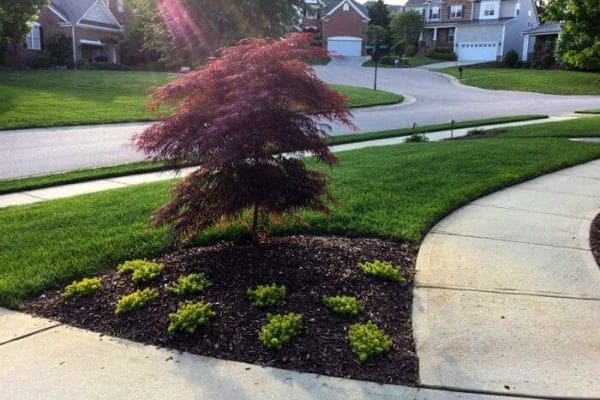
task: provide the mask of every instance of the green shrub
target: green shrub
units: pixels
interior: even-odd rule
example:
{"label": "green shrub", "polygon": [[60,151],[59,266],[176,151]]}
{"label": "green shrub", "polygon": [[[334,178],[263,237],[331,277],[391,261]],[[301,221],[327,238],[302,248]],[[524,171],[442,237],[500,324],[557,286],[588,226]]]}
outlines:
{"label": "green shrub", "polygon": [[376,325],[371,321],[369,321],[365,324],[355,324],[350,327],[348,336],[353,353],[358,356],[359,360],[362,362],[374,356],[388,352],[392,345],[391,339]]}
{"label": "green shrub", "polygon": [[88,296],[92,294],[98,290],[102,288],[102,282],[100,278],[85,278],[80,281],[73,281],[70,285],[66,286],[63,295],[65,297],[83,297]]}
{"label": "green shrub", "polygon": [[72,46],[72,40],[64,34],[58,34],[51,37],[46,44],[46,48],[51,54],[56,64],[61,66],[65,66],[72,67],[73,63]]}
{"label": "green shrub", "polygon": [[302,315],[295,313],[289,313],[284,315],[280,314],[275,315],[269,314],[267,315],[268,323],[262,327],[259,334],[259,338],[261,342],[266,348],[279,350],[280,349],[293,338],[298,335],[302,327]]}
{"label": "green shrub", "polygon": [[415,143],[428,142],[429,140],[429,138],[424,134],[419,134],[415,133],[407,137],[404,141],[404,143]]}
{"label": "green shrub", "polygon": [[134,292],[127,295],[122,296],[119,300],[116,306],[115,310],[115,314],[118,315],[135,310],[141,308],[153,300],[157,298],[159,294],[156,289],[147,288],[143,290],[138,290]]}
{"label": "green shrub", "polygon": [[414,57],[417,53],[417,47],[413,44],[406,44],[404,48],[404,56],[409,57]]}
{"label": "green shrub", "polygon": [[341,315],[351,316],[355,316],[359,314],[362,310],[362,306],[356,298],[351,296],[338,295],[336,296],[323,296],[322,300],[325,305],[334,312]]}
{"label": "green shrub", "polygon": [[150,281],[161,275],[164,269],[164,265],[162,264],[150,261],[140,259],[123,262],[118,268],[118,272],[123,274],[132,272],[132,280],[135,285]]}
{"label": "green shrub", "polygon": [[452,48],[430,48],[427,52],[427,57],[437,60],[456,61],[457,57]]}
{"label": "green shrub", "polygon": [[168,285],[166,287],[166,291],[173,294],[180,295],[184,295],[200,293],[212,285],[212,284],[206,277],[204,273],[195,273],[184,276],[180,276],[176,284]]}
{"label": "green shrub", "polygon": [[132,69],[131,68],[125,65],[116,63],[92,63],[91,67],[96,70],[118,71],[129,71]]}
{"label": "green shrub", "polygon": [[259,285],[254,289],[248,289],[247,292],[249,298],[255,306],[260,307],[271,307],[279,305],[282,303],[286,296],[286,287],[282,285],[283,286],[277,286],[275,283],[270,285]]}
{"label": "green shrub", "polygon": [[170,323],[168,327],[168,332],[173,333],[179,331],[190,333],[190,334],[195,332],[197,328],[205,325],[217,315],[211,308],[211,304],[201,301],[199,302],[188,302],[180,303],[177,312],[169,314]]}
{"label": "green shrub", "polygon": [[377,260],[370,262],[360,263],[359,266],[363,273],[368,276],[397,282],[400,283],[406,283],[406,279],[400,270],[394,267],[390,263]]}
{"label": "green shrub", "polygon": [[53,63],[53,59],[51,54],[49,51],[45,50],[40,50],[34,59],[33,63],[32,64],[32,68],[37,69],[46,69],[51,67]]}
{"label": "green shrub", "polygon": [[519,55],[516,50],[511,50],[505,54],[503,60],[504,67],[505,66],[509,68],[516,68],[519,61]]}
{"label": "green shrub", "polygon": [[89,60],[84,58],[82,58],[77,61],[77,68],[81,69],[82,70],[86,70],[91,69],[91,64]]}

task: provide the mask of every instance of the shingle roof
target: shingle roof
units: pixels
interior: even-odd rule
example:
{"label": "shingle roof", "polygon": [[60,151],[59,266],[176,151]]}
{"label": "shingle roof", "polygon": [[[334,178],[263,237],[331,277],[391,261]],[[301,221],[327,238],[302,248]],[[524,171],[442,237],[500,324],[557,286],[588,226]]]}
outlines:
{"label": "shingle roof", "polygon": [[405,5],[405,7],[409,7],[418,6],[425,4],[427,0],[408,0],[408,1]]}
{"label": "shingle roof", "polygon": [[526,34],[557,34],[561,32],[562,28],[562,23],[558,22],[547,22],[543,24],[531,29],[524,32]]}
{"label": "shingle roof", "polygon": [[92,6],[97,0],[52,0],[51,5],[59,11],[66,17],[68,21],[74,24],[78,22],[83,16]]}
{"label": "shingle roof", "polygon": [[[326,11],[328,12],[330,11],[343,1],[344,0],[322,0],[324,4],[325,3],[326,7]],[[357,8],[361,10],[361,12],[367,16],[368,16],[368,10],[366,6],[365,5],[354,0],[347,0],[353,3]]]}

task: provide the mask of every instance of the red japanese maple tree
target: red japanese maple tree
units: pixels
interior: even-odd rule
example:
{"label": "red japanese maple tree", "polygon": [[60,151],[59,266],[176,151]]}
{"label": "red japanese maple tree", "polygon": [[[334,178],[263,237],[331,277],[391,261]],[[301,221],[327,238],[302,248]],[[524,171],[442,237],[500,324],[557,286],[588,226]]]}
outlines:
{"label": "red japanese maple tree", "polygon": [[215,58],[197,70],[182,76],[154,91],[151,109],[167,105],[175,106],[175,113],[162,119],[134,139],[135,146],[154,159],[170,161],[177,166],[191,163],[201,166],[174,188],[171,200],[153,215],[153,225],[171,224],[178,239],[184,240],[221,221],[239,218],[244,211],[252,210],[252,240],[258,241],[259,222],[265,217],[295,212],[304,208],[328,212],[327,178],[322,172],[307,169],[302,159],[289,155],[310,152],[318,160],[331,166],[337,162],[324,141],[331,128],[322,121],[336,122],[353,128],[351,115],[345,104],[346,99],[320,81],[311,68],[300,59],[322,55],[321,50],[311,46],[312,36],[308,34],[292,34],[281,40],[263,39],[246,39],[232,47],[221,50]]}

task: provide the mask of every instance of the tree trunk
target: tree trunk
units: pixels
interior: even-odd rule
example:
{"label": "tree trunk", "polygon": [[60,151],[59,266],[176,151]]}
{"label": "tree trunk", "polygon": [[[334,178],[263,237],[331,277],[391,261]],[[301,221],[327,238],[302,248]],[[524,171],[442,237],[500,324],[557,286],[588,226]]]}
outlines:
{"label": "tree trunk", "polygon": [[253,219],[251,231],[252,239],[253,244],[258,244],[259,242],[258,227],[258,223],[259,209],[258,204],[255,204],[254,207],[253,215]]}

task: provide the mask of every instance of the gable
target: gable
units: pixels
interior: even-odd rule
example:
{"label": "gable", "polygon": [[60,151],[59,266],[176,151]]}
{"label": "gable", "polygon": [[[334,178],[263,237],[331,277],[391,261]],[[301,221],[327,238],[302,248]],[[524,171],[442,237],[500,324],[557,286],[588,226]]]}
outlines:
{"label": "gable", "polygon": [[343,10],[345,5],[349,8],[349,11],[353,11],[357,13],[364,19],[368,21],[369,20],[368,13],[363,7],[358,5],[352,0],[341,0],[337,5],[333,7],[328,11],[327,16],[329,16],[339,10]]}
{"label": "gable", "polygon": [[103,1],[96,1],[94,5],[84,14],[78,22],[79,24],[92,25],[99,27],[116,29],[120,30],[122,29],[119,23]]}

